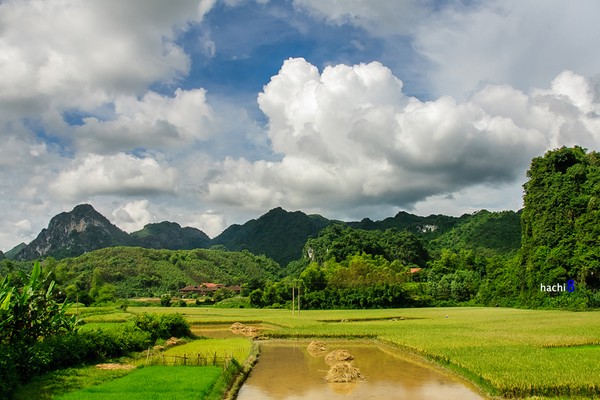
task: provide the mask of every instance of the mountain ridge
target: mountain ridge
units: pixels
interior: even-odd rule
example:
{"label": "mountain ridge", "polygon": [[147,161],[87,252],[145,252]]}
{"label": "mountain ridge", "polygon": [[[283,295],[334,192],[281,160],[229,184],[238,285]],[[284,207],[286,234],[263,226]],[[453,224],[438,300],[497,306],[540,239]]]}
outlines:
{"label": "mountain ridge", "polygon": [[[356,229],[384,231],[388,229],[404,230],[416,234],[431,252],[441,246],[451,247],[458,242],[457,235],[462,238],[461,245],[471,248],[485,248],[492,246],[492,252],[510,252],[520,241],[520,214],[512,211],[495,212],[483,211],[458,217],[435,214],[424,217],[401,211],[394,216],[377,221],[365,218],[360,221],[345,222],[329,219],[317,214],[308,215],[301,211],[287,211],[278,206],[255,219],[251,219],[242,224],[232,224],[220,234],[212,239],[198,228],[182,227],[177,223],[166,221],[148,224],[138,231],[128,234],[117,227],[88,204],[80,204],[70,212],[62,212],[51,219],[48,228],[44,228],[34,240],[9,257],[19,260],[28,260],[52,256],[57,259],[77,256],[89,251],[112,246],[135,246],[158,249],[184,250],[222,246],[231,251],[248,251],[255,254],[263,254],[277,261],[282,267],[302,256],[302,249],[309,238],[316,237],[321,230],[334,223],[341,223]],[[488,228],[495,229],[501,219],[500,223],[511,225],[503,233],[508,243],[498,245],[491,241],[465,245],[464,240],[475,241]]]}

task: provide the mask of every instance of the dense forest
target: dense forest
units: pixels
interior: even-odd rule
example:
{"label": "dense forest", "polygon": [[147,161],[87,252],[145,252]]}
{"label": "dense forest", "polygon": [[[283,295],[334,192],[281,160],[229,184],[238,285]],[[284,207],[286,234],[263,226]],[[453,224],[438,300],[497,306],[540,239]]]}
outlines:
{"label": "dense forest", "polygon": [[[42,267],[56,282],[63,297],[77,299],[87,304],[98,304],[134,297],[178,295],[178,289],[186,285],[208,282],[243,286],[242,294],[253,307],[291,307],[292,293],[300,294],[302,308],[355,308],[450,305],[472,305],[582,309],[600,306],[600,156],[579,147],[569,148],[563,147],[533,159],[524,186],[524,210],[517,212],[490,212],[484,210],[458,218],[439,215],[421,217],[402,212],[394,217],[379,221],[364,220],[352,223],[344,223],[298,212],[290,213],[278,208],[242,226],[236,225],[225,231],[220,240],[230,247],[213,243],[210,249],[182,250],[161,250],[136,247],[112,247],[88,252],[80,256],[57,260],[49,256],[42,260]],[[148,241],[149,247],[156,246],[167,236],[163,231],[168,228],[186,240],[196,240],[204,238],[197,232],[186,233],[178,225],[162,223],[139,232],[137,236]],[[0,277],[31,269],[31,261],[0,260]],[[564,290],[568,281],[574,290],[549,292],[542,287],[560,284]],[[288,246],[283,238],[287,231],[291,238]],[[276,254],[276,261],[264,254]]]}
{"label": "dense forest", "polygon": [[543,296],[539,289],[541,284],[562,283],[569,279],[574,281],[577,288],[576,292],[585,302],[587,294],[597,300],[597,292],[600,287],[600,154],[596,152],[587,153],[585,149],[579,147],[571,148],[564,147],[533,160],[528,173],[529,180],[525,185],[524,209],[522,219],[522,243],[520,265],[522,292],[528,294],[524,300],[535,306],[544,301]]}

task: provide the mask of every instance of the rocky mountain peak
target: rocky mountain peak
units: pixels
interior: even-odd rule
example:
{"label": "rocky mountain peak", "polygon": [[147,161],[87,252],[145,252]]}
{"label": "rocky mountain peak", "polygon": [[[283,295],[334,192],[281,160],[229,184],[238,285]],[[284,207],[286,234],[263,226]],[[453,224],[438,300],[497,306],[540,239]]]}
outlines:
{"label": "rocky mountain peak", "polygon": [[51,219],[47,228],[42,230],[36,239],[35,239],[17,254],[15,258],[24,260],[50,256],[60,258],[80,255],[85,252],[108,246],[130,244],[129,235],[114,225],[89,204],[83,204],[75,207],[72,211],[60,213]]}

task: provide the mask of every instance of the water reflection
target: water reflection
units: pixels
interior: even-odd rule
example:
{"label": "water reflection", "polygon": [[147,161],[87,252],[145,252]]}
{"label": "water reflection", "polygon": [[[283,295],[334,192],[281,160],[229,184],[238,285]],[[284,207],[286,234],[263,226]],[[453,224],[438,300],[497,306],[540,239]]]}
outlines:
{"label": "water reflection", "polygon": [[238,400],[299,399],[407,399],[474,400],[483,398],[465,383],[430,366],[421,364],[409,357],[401,357],[382,350],[378,345],[362,342],[327,342],[330,349],[348,349],[354,356],[353,364],[366,377],[365,381],[346,383],[327,383],[324,379],[329,369],[323,358],[311,356],[306,349],[308,342],[282,342],[265,342],[261,344],[261,353],[259,361],[239,393]]}

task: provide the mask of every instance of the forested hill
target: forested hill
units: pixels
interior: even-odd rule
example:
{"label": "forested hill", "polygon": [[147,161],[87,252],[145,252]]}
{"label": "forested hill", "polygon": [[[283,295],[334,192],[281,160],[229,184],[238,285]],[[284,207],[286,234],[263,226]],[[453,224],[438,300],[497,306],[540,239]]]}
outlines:
{"label": "forested hill", "polygon": [[359,222],[342,222],[328,219],[319,215],[308,215],[300,211],[290,212],[277,207],[257,219],[250,220],[242,225],[232,225],[221,234],[212,240],[203,232],[195,228],[183,227],[172,221],[146,225],[142,230],[129,234],[119,229],[90,205],[84,204],[76,207],[70,212],[62,213],[52,218],[47,229],[42,230],[38,237],[28,245],[22,245],[6,253],[8,259],[27,260],[50,257],[58,259],[77,256],[97,249],[114,246],[137,246],[147,248],[180,250],[211,247],[217,245],[232,251],[247,250],[255,254],[263,254],[285,267],[289,262],[302,257],[302,250],[308,239],[316,237],[322,229],[333,224],[343,224],[354,229],[385,231],[391,229],[413,233],[428,251],[435,254],[444,247],[456,250],[467,248],[480,251],[484,254],[506,254],[516,251],[520,244],[520,214],[510,211],[498,213],[483,211],[458,217],[435,215],[423,217],[401,212],[395,216],[379,221],[364,219]]}
{"label": "forested hill", "polygon": [[279,207],[270,211],[256,220],[251,220],[242,225],[232,225],[213,240],[213,244],[222,245],[231,250],[247,250],[256,254],[264,254],[278,262],[282,266],[301,257],[302,250],[308,238],[315,236],[324,228],[334,222],[319,215],[308,215],[300,211],[289,212]]}
{"label": "forested hill", "polygon": [[74,300],[76,293],[84,303],[109,301],[115,298],[143,297],[170,292],[175,293],[186,285],[195,285],[205,282],[216,282],[227,285],[242,285],[246,288],[252,289],[278,277],[279,267],[274,261],[262,256],[256,256],[248,252],[235,252],[203,249],[189,250],[159,250],[134,247],[111,247],[90,252],[75,258],[68,258],[58,261],[47,259],[43,264],[44,270],[49,272],[68,297]]}
{"label": "forested hill", "polygon": [[170,250],[185,249],[206,248],[211,245],[211,239],[203,232],[195,228],[187,227],[182,228],[178,223],[165,221],[158,223],[148,224],[141,230],[134,232],[130,235],[135,241],[137,245],[145,248],[164,249],[172,249]]}
{"label": "forested hill", "polygon": [[456,251],[463,249],[475,250],[486,255],[503,255],[512,253],[519,249],[521,244],[521,211],[517,212],[512,211],[492,212],[484,210],[471,214],[465,214],[459,217],[455,217],[443,215],[418,216],[401,211],[396,216],[377,221],[373,221],[367,218],[359,222],[351,222],[347,224],[351,227],[366,230],[380,230],[395,229],[401,231],[407,231],[414,234],[421,239],[428,250],[433,253],[438,253],[444,248]]}
{"label": "forested hill", "polygon": [[583,293],[581,289],[600,290],[600,152],[588,152],[580,147],[568,148],[564,147],[534,159],[528,172],[529,181],[524,185],[525,191],[523,221],[522,268],[525,272],[524,281],[524,288],[534,295],[532,300],[535,305],[540,295],[539,284],[565,283],[568,279],[574,280],[578,286],[577,293]]}
{"label": "forested hill", "polygon": [[492,212],[483,210],[473,214],[464,214],[452,228],[432,239],[428,246],[430,250],[437,253],[443,249],[449,249],[457,252],[461,250],[475,250],[478,254],[489,256],[510,254],[515,252],[521,247],[521,217],[522,211],[514,212],[515,211]]}

